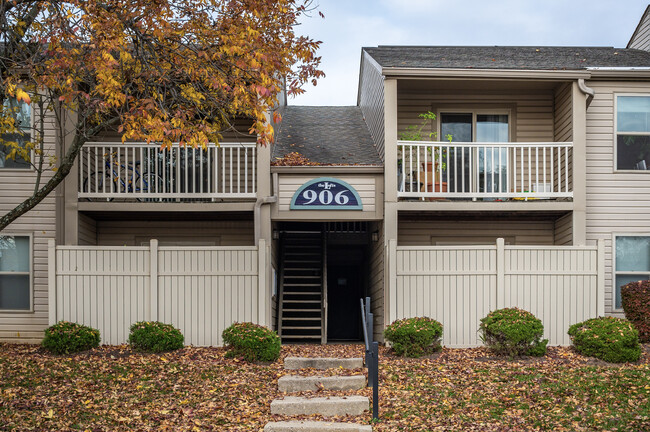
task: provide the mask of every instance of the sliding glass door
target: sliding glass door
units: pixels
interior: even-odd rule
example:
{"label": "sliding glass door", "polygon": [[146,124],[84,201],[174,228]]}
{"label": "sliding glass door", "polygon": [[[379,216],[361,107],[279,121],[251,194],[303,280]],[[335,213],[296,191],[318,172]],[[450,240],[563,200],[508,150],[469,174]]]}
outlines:
{"label": "sliding glass door", "polygon": [[508,181],[508,150],[490,146],[486,143],[508,143],[509,139],[509,119],[507,114],[475,113],[440,113],[440,137],[444,139],[447,135],[451,135],[453,143],[479,143],[484,142],[486,146],[463,147],[459,144],[459,147],[451,148],[444,162],[450,161],[443,166],[443,180],[448,181],[448,191],[453,192],[506,192]]}

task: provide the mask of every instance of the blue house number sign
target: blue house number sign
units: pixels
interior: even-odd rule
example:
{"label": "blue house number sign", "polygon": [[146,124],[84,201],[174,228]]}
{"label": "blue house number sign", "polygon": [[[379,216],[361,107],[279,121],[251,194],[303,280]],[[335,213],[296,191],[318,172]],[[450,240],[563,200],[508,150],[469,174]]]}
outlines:
{"label": "blue house number sign", "polygon": [[295,193],[292,198],[290,206],[290,210],[361,210],[363,209],[360,197],[355,189],[347,183],[338,179],[326,177],[321,177],[310,181],[302,185]]}

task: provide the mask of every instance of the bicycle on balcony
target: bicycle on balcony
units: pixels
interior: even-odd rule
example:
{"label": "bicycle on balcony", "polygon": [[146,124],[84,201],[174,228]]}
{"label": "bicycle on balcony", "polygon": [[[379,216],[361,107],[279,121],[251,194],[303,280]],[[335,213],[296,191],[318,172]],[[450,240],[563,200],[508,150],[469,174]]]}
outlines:
{"label": "bicycle on balcony", "polygon": [[116,198],[133,198],[137,201],[163,201],[163,199],[154,197],[150,198],[143,195],[154,194],[170,193],[170,184],[157,174],[149,171],[140,174],[141,161],[136,161],[123,163],[118,159],[117,152],[103,154],[104,167],[97,167],[83,180],[82,192],[94,195],[86,198],[104,198],[108,201],[112,201]]}

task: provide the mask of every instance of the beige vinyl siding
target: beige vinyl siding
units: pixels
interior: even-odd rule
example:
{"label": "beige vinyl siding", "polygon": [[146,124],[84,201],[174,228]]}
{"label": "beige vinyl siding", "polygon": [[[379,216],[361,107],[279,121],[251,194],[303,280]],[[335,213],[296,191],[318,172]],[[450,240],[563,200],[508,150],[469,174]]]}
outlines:
{"label": "beige vinyl siding", "polygon": [[385,262],[384,251],[384,235],[383,222],[377,222],[373,227],[371,232],[379,231],[379,241],[371,243],[370,266],[370,289],[371,305],[374,321],[373,326],[376,340],[383,341],[384,318],[385,320],[384,311],[385,300],[384,295],[385,288],[384,277]]}
{"label": "beige vinyl siding", "polygon": [[379,66],[367,53],[363,52],[362,57],[360,77],[359,96],[358,102],[380,156],[383,162],[385,153],[384,146],[384,80]]}
{"label": "beige vinyl siding", "polygon": [[97,224],[95,220],[88,216],[82,213],[79,213],[79,218],[78,235],[79,245],[97,245]]}
{"label": "beige vinyl siding", "polygon": [[[536,90],[526,91],[519,90],[506,93],[483,90],[473,90],[469,91],[453,90],[447,91],[441,90],[431,91],[426,89],[421,91],[408,91],[402,90],[398,92],[398,130],[403,132],[408,126],[420,124],[422,119],[418,118],[419,114],[431,110],[437,113],[441,111],[460,112],[464,110],[480,110],[500,112],[506,110],[510,110],[510,118],[511,140],[519,142],[554,142],[554,94],[549,91]],[[435,131],[435,126],[431,129],[426,128],[425,132]]]}
{"label": "beige vinyl siding", "polygon": [[634,82],[590,81],[586,84],[595,90],[595,96],[587,111],[587,190],[586,229],[588,242],[592,243],[599,239],[605,240],[605,307],[607,313],[613,313],[613,286],[612,277],[613,267],[612,238],[613,234],[637,233],[650,235],[650,171],[642,171],[630,173],[614,173],[614,162],[615,140],[614,121],[615,117],[614,104],[615,94],[634,93],[646,93],[650,95],[650,82]]}
{"label": "beige vinyl siding", "polygon": [[328,213],[334,213],[337,217],[332,219],[378,219],[381,215],[382,209],[381,205],[383,179],[381,175],[320,175],[316,173],[312,175],[295,175],[279,174],[279,195],[277,208],[280,218],[285,218],[305,220],[320,216],[329,211],[319,210],[290,210],[290,204],[294,194],[304,184],[318,177],[332,177],[346,182],[356,190],[362,200],[363,211],[355,211],[333,210]]}
{"label": "beige vinyl siding", "polygon": [[[42,339],[43,331],[48,325],[48,287],[47,276],[48,272],[47,251],[47,244],[49,239],[54,239],[56,228],[55,192],[52,192],[40,203],[33,209],[23,215],[3,230],[1,234],[32,235],[32,275],[33,311],[27,312],[0,312],[0,341],[4,341],[38,343]],[[35,186],[36,172],[30,169],[21,170],[13,169],[0,169],[0,214],[5,214],[27,198],[32,195]],[[57,138],[52,115],[48,115],[45,128],[44,145],[46,156],[45,166],[47,167],[47,156],[55,154]],[[41,186],[45,184],[54,172],[47,168],[41,181]]]}
{"label": "beige vinyl siding", "polygon": [[563,142],[572,141],[572,129],[573,125],[572,110],[572,85],[568,83],[560,86],[556,91],[554,97],[554,103],[555,107],[554,112],[555,116],[554,121],[554,141]]}
{"label": "beige vinyl siding", "polygon": [[649,51],[650,49],[650,15],[647,8],[633,35],[631,39],[628,44],[627,48],[639,49]]}
{"label": "beige vinyl siding", "polygon": [[573,217],[571,213],[569,213],[555,220],[555,232],[554,245],[571,245],[573,242]]}
{"label": "beige vinyl siding", "polygon": [[211,243],[215,246],[253,246],[253,220],[231,221],[120,221],[97,220],[97,244],[107,246],[139,246],[150,238],[158,239],[164,245],[166,241],[177,242],[200,242],[204,244]]}
{"label": "beige vinyl siding", "polygon": [[507,243],[518,245],[554,245],[554,221],[522,220],[421,220],[410,220],[406,218],[400,218],[398,229],[398,246],[451,245],[495,244],[497,237],[505,238]]}

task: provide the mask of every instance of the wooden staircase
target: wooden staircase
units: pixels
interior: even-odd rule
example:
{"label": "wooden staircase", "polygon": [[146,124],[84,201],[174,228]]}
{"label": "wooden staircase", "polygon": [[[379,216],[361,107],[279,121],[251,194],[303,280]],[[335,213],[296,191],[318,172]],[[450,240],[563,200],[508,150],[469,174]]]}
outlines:
{"label": "wooden staircase", "polygon": [[283,343],[302,343],[309,342],[326,343],[326,256],[324,234],[320,231],[283,231],[280,258],[281,265],[278,319],[278,333]]}

